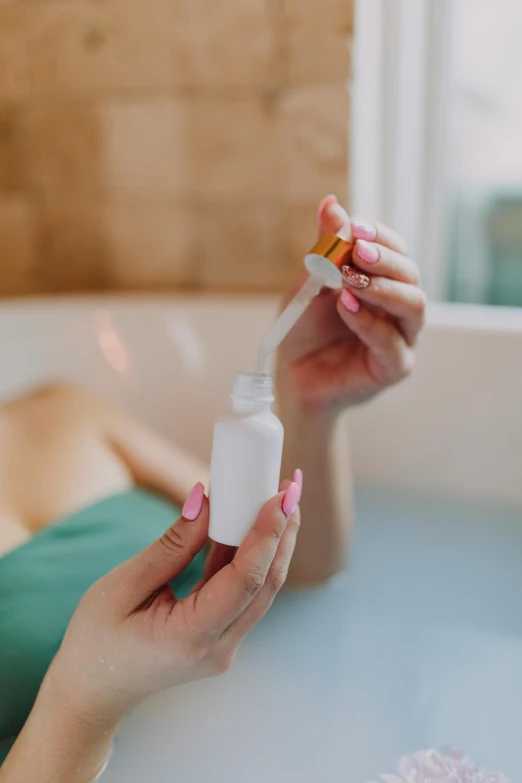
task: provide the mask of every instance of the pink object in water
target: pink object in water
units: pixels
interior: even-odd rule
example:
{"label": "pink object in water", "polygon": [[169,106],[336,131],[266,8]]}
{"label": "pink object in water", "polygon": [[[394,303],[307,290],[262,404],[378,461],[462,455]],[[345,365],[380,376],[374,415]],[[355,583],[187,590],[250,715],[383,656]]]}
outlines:
{"label": "pink object in water", "polygon": [[396,774],[380,774],[379,783],[510,783],[506,776],[499,772],[488,772],[472,762],[456,750],[452,749],[443,754],[433,750],[420,751],[410,756],[404,757],[399,760]]}

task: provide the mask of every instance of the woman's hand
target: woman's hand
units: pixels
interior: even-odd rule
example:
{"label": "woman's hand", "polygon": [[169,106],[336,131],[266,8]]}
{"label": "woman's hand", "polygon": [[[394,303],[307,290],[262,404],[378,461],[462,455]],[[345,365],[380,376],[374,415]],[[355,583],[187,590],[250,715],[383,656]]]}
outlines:
{"label": "woman's hand", "polygon": [[261,511],[255,525],[229,564],[198,585],[189,597],[178,601],[168,582],[182,572],[205,543],[208,533],[209,507],[202,485],[198,483],[185,504],[182,516],[161,538],[135,557],[115,569],[92,586],[81,601],[72,619],[59,652],[48,675],[79,710],[93,719],[117,719],[144,696],[181,683],[221,673],[229,667],[243,638],[265,613],[285,580],[295,543],[299,522],[298,487],[294,484],[270,500]]}
{"label": "woman's hand", "polygon": [[28,721],[0,771],[1,783],[21,783],[37,779],[43,783],[90,783],[104,766],[114,731],[123,715],[143,697],[175,685],[226,671],[246,634],[263,617],[286,578],[298,531],[300,486],[294,482],[264,505],[251,532],[228,563],[219,569],[214,560],[211,571],[187,598],[178,601],[168,583],[183,571],[203,546],[208,536],[209,505],[201,483],[193,488],[176,523],[154,544],[95,583],[87,592],[73,615],[61,647],[45,678]]}
{"label": "woman's hand", "polygon": [[[352,221],[351,228],[354,241],[353,259],[347,261],[343,293],[326,289],[316,298],[282,345],[278,357],[279,392],[311,411],[332,412],[369,399],[410,372],[414,363],[413,347],[424,321],[426,296],[419,287],[419,271],[414,261],[407,256],[404,241],[389,228],[380,224]],[[321,201],[319,212],[320,234],[342,232],[343,227],[350,223],[348,215],[332,195]]]}
{"label": "woman's hand", "polygon": [[306,479],[303,497],[303,526],[290,573],[291,582],[297,585],[321,583],[345,569],[351,514],[351,475],[346,435],[337,421],[337,415],[343,408],[369,399],[410,372],[414,363],[413,347],[424,319],[426,297],[419,287],[419,273],[416,265],[406,254],[404,242],[390,229],[382,225],[352,221],[333,195],[321,201],[319,212],[320,233],[338,233],[356,239],[352,257],[346,260],[343,292],[324,289],[314,300],[279,348],[277,370],[279,412],[285,429],[284,472],[296,463],[300,465]]}

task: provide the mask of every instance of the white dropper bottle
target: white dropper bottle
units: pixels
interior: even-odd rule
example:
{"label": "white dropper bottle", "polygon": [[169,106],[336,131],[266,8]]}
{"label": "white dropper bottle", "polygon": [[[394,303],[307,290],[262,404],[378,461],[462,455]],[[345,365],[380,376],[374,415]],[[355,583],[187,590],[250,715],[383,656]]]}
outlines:
{"label": "white dropper bottle", "polygon": [[309,274],[301,288],[278,317],[261,342],[257,360],[257,368],[259,372],[264,372],[268,356],[277,348],[307,308],[315,296],[325,287],[336,289],[342,289],[342,274],[339,267],[348,259],[353,247],[352,240],[351,226],[348,222],[337,234],[326,234],[314,246],[304,258],[304,264]]}
{"label": "white dropper bottle", "polygon": [[240,372],[235,377],[230,411],[218,419],[215,425],[210,474],[210,518],[209,535],[212,540],[232,546],[239,546],[253,525],[263,505],[278,492],[280,477],[284,431],[281,423],[271,410],[274,382],[271,375],[257,372]]}

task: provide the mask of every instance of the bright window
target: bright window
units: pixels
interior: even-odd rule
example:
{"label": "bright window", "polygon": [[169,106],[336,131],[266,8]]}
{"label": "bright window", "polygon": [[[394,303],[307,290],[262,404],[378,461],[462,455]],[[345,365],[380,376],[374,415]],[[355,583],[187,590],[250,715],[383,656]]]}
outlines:
{"label": "bright window", "polygon": [[522,305],[522,93],[519,86],[522,73],[522,5],[519,0],[453,0],[452,11],[451,59],[450,63],[451,93],[448,141],[451,160],[449,186],[451,215],[448,248],[448,297],[458,301],[476,301],[494,304]]}
{"label": "bright window", "polygon": [[404,235],[421,267],[425,286],[432,299],[522,306],[522,93],[519,86],[522,78],[522,3],[518,0],[358,0],[354,66],[351,185],[354,210],[392,224]]}

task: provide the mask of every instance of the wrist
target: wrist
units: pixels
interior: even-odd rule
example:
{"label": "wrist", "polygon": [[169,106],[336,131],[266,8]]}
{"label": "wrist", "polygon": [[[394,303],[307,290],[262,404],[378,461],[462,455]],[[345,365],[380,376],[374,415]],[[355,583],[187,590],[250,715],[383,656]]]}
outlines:
{"label": "wrist", "polygon": [[297,393],[292,384],[288,379],[278,375],[276,383],[277,405],[278,414],[286,430],[298,427],[301,431],[304,426],[328,434],[334,427],[342,409],[335,405],[319,403],[314,400],[310,400]]}
{"label": "wrist", "polygon": [[350,404],[342,397],[328,393],[312,380],[311,385],[303,383],[299,373],[289,360],[279,354],[275,372],[275,382],[278,408],[282,415],[304,421],[312,422],[316,425],[328,429],[332,428],[343,411]]}
{"label": "wrist", "polygon": [[55,717],[71,732],[88,735],[91,739],[95,741],[102,737],[114,736],[115,733],[124,713],[105,709],[95,704],[95,701],[82,698],[79,693],[75,693],[64,687],[51,666],[44,679],[36,703],[42,710]]}
{"label": "wrist", "polygon": [[282,387],[278,395],[278,404],[277,413],[283,425],[285,434],[282,469],[283,477],[291,476],[295,468],[299,467],[306,474],[307,494],[310,486],[310,473],[321,472],[330,462],[330,456],[337,429],[338,411],[331,408],[312,406],[305,404],[287,388]]}
{"label": "wrist", "polygon": [[24,783],[28,780],[38,780],[42,783],[69,783],[73,779],[79,783],[91,783],[99,778],[106,766],[111,755],[118,721],[87,713],[68,696],[48,671],[29,717],[0,771],[0,780],[12,783]]}

